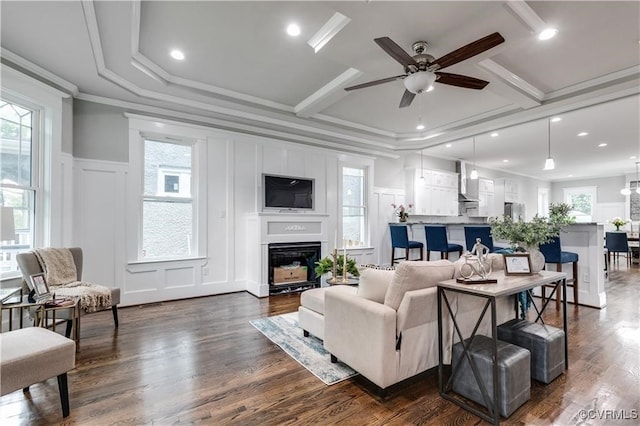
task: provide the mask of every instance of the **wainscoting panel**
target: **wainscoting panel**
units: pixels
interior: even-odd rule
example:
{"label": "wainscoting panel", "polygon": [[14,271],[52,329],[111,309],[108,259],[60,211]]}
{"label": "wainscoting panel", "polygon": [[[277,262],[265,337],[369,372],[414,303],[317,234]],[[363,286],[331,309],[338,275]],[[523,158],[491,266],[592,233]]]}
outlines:
{"label": "wainscoting panel", "polygon": [[84,255],[83,268],[83,279],[102,285],[122,287],[122,271],[117,269],[124,264],[123,243],[122,239],[124,222],[123,208],[124,178],[126,171],[126,164],[85,160],[76,160],[74,170],[76,189],[74,200],[75,210],[74,218],[76,234],[74,240],[83,250]]}
{"label": "wainscoting panel", "polygon": [[194,267],[183,267],[165,268],[165,281],[167,284],[166,288],[169,289],[181,288],[190,287],[194,287],[196,282],[195,275],[196,275]]}
{"label": "wainscoting panel", "polygon": [[127,272],[127,278],[123,290],[123,299],[131,300],[134,299],[139,299],[139,296],[135,296],[135,293],[145,292],[146,293],[158,291],[157,285],[162,282],[161,278],[162,272],[156,269],[134,270],[128,267]]}

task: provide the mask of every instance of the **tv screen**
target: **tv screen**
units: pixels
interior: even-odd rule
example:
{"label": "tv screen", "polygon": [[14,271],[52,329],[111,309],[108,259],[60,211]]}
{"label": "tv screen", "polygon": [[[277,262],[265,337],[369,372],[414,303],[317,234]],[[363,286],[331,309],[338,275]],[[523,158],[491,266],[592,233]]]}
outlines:
{"label": "tv screen", "polygon": [[314,187],[314,183],[312,179],[308,179],[292,177],[264,175],[264,192],[265,208],[294,209],[306,209],[313,210]]}

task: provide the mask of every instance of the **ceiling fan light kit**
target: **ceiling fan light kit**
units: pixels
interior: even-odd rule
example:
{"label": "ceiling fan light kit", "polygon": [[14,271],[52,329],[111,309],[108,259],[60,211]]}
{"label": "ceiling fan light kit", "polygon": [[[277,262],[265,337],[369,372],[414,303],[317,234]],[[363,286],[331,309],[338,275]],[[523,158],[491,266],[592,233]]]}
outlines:
{"label": "ceiling fan light kit", "polygon": [[411,74],[404,79],[404,85],[406,89],[410,92],[414,94],[420,94],[424,92],[429,91],[433,89],[433,85],[436,80],[436,76],[434,73],[427,71],[422,71]]}

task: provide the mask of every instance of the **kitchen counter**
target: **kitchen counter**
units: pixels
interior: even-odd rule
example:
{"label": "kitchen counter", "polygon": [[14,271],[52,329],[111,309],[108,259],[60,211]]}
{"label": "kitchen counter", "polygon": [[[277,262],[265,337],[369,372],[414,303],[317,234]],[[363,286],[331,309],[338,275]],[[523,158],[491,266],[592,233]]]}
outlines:
{"label": "kitchen counter", "polygon": [[[563,251],[578,253],[579,259],[578,265],[579,271],[579,304],[600,308],[606,307],[606,295],[604,285],[605,280],[604,269],[604,225],[596,223],[576,223],[564,227],[560,236]],[[391,223],[391,225],[407,225],[409,229],[409,240],[419,241],[426,245],[424,227],[426,225],[443,225],[447,227],[448,242],[460,244],[466,249],[464,226],[471,226],[488,225],[484,223],[471,223],[467,222],[445,223],[412,221],[404,223]],[[509,247],[508,241],[494,240],[495,246]],[[563,269],[570,278],[572,272],[569,264],[564,264]],[[570,291],[567,298],[571,303],[574,297]],[[556,264],[548,265],[549,270],[555,270]],[[437,259],[437,253],[432,253],[431,259]],[[452,253],[452,261],[456,260],[456,255]]]}

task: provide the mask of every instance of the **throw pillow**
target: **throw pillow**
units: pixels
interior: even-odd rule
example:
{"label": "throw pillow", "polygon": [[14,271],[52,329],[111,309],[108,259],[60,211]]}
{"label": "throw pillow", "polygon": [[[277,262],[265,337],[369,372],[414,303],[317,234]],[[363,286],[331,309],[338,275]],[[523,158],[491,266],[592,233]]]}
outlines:
{"label": "throw pillow", "polygon": [[392,281],[394,274],[394,270],[376,269],[370,268],[360,268],[360,274],[357,295],[372,301],[379,303],[383,303],[390,282]]}

